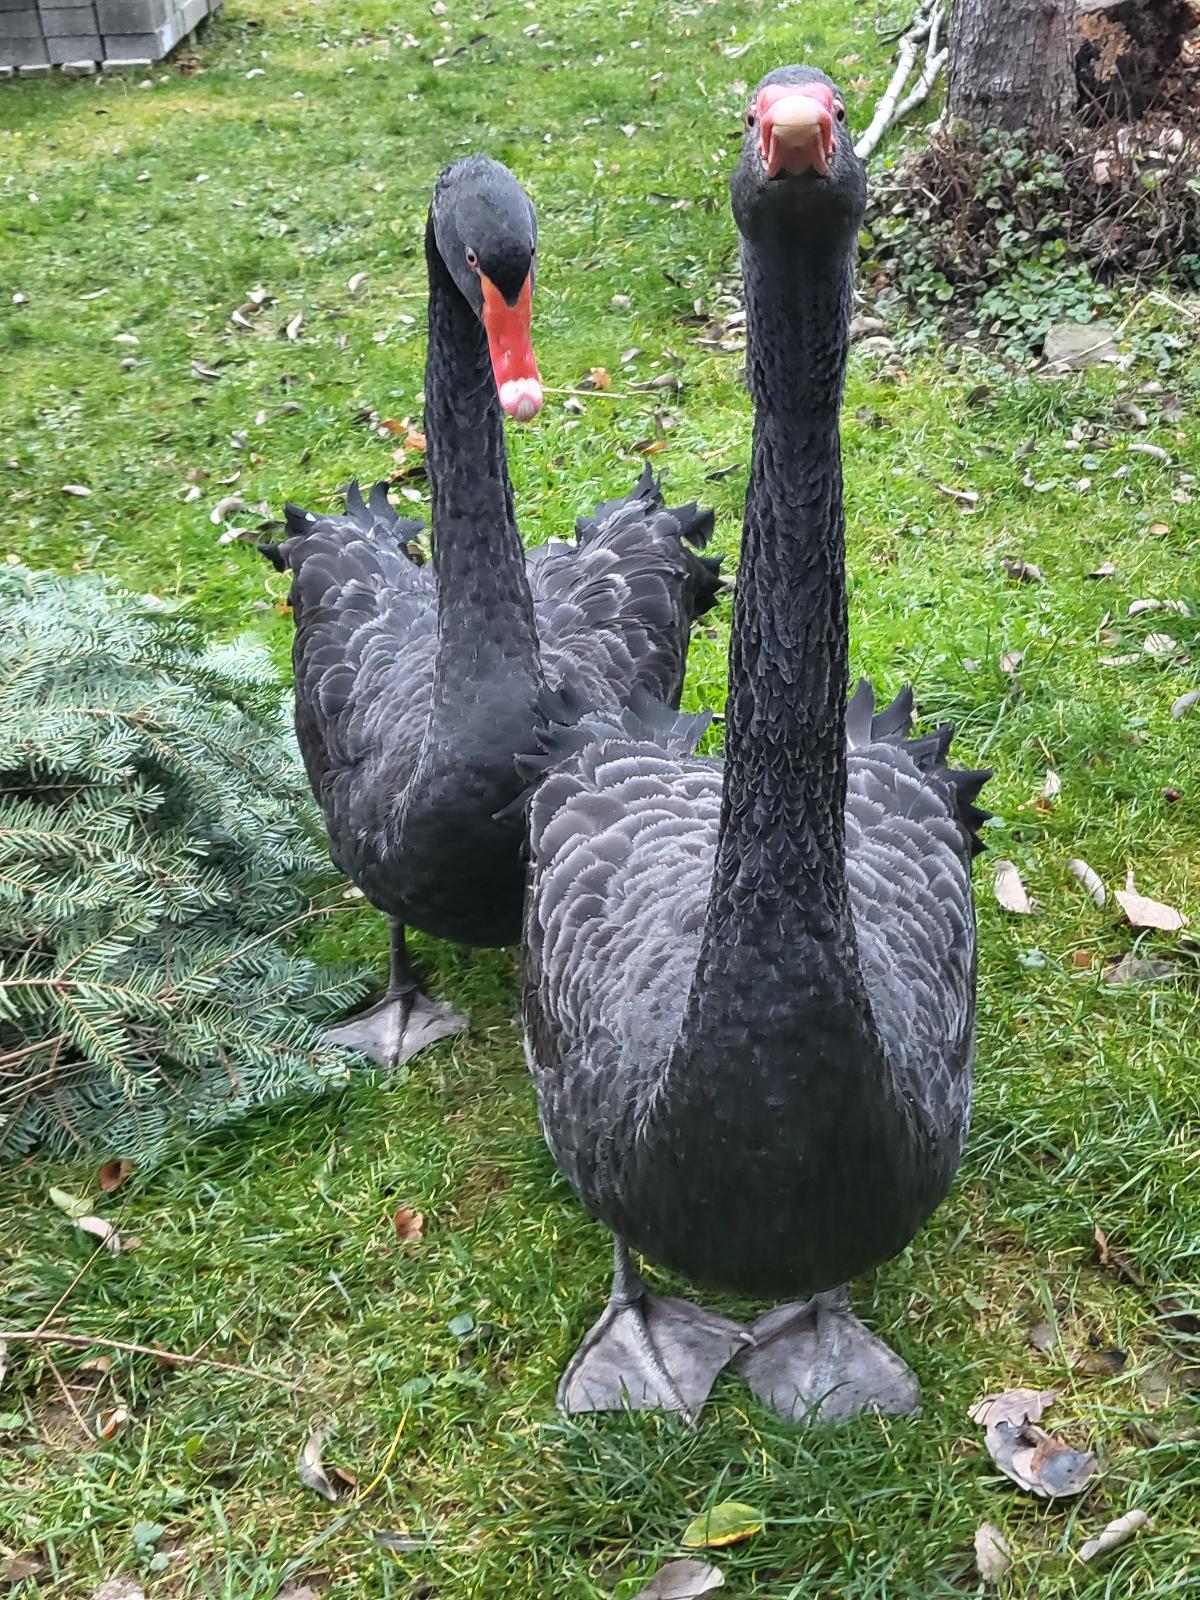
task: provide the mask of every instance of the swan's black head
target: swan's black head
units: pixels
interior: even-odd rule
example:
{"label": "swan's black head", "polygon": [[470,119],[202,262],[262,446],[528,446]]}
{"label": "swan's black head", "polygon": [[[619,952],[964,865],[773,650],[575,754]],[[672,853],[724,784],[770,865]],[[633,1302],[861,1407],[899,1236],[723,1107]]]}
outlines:
{"label": "swan's black head", "polygon": [[524,421],[534,416],[543,404],[543,392],[531,342],[532,299],[535,277],[537,223],[533,205],[518,181],[504,165],[482,154],[462,159],[442,171],[435,186],[430,219],[436,248],[456,285],[479,318],[485,330],[501,405],[508,414]]}
{"label": "swan's black head", "polygon": [[857,233],[866,207],[865,167],[854,152],[842,94],[832,80],[815,68],[792,66],[775,69],[763,78],[749,98],[742,154],[731,180],[733,211],[740,231],[749,240],[805,235],[816,243],[842,244]]}

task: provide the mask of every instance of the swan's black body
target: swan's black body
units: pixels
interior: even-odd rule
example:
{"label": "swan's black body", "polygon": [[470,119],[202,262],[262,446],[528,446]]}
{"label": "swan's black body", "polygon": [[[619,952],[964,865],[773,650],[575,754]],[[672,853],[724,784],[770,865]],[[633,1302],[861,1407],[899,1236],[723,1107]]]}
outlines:
{"label": "swan's black body", "polygon": [[[824,1292],[897,1253],[945,1195],[961,1155],[970,1098],[976,955],[969,867],[981,814],[971,804],[985,776],[946,768],[950,729],[913,740],[908,692],[878,716],[865,684],[849,703],[839,413],[847,353],[853,260],[866,185],[844,128],[837,129],[827,175],[769,177],[752,132],[732,184],[747,295],[748,373],[757,415],[735,605],[723,765],[689,755],[695,731],[679,716],[595,718],[546,731],[531,811],[532,882],[525,933],[524,1005],[527,1046],[548,1143],[585,1205],[623,1240],[700,1283],[767,1297]],[[560,1395],[572,1410],[606,1403],[588,1391],[588,1364],[632,1302],[626,1273],[604,1336],[585,1342]],[[791,67],[763,81],[817,92],[839,110],[823,74]],[[671,1360],[660,1350],[638,1368],[647,1393],[670,1394]]]}
{"label": "swan's black body", "polygon": [[428,225],[429,329],[425,414],[432,507],[433,563],[419,567],[405,546],[418,527],[394,516],[379,485],[366,506],[352,485],[344,516],[312,516],[289,506],[287,541],[264,552],[292,574],[297,731],[309,778],[323,810],[334,860],[393,921],[472,946],[514,943],[521,927],[523,816],[498,816],[520,793],[513,757],[533,740],[537,695],[567,675],[594,706],[616,706],[637,688],[679,703],[691,619],[710,605],[719,589],[717,562],[688,552],[681,541],[704,545],[713,516],[692,506],[668,510],[648,469],[632,493],[580,521],[576,542],[523,551],[514,516],[497,385],[464,244],[506,296],[516,299],[525,279],[531,294],[534,233],[532,206],[508,170],[484,157],[471,157],[446,170],[438,180]]}

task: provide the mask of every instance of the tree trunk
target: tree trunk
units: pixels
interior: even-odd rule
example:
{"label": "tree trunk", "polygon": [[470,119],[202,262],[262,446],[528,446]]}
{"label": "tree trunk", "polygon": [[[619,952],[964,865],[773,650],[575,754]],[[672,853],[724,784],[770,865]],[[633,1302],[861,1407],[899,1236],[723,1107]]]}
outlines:
{"label": "tree trunk", "polygon": [[1075,53],[1075,0],[955,0],[948,79],[948,113],[978,127],[1041,130],[1061,125],[1072,118],[1076,104]]}

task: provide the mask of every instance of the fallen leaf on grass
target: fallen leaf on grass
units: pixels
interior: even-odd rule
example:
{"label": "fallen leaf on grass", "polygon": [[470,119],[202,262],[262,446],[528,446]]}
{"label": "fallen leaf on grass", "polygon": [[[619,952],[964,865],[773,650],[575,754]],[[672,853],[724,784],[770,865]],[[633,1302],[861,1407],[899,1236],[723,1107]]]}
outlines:
{"label": "fallen leaf on grass", "polygon": [[1187,920],[1184,915],[1170,906],[1142,895],[1135,890],[1132,871],[1128,875],[1125,889],[1116,891],[1115,896],[1131,925],[1136,928],[1153,929],[1166,932],[1175,932],[1187,925]]}
{"label": "fallen leaf on grass", "polygon": [[694,1600],[723,1586],[725,1577],[718,1569],[707,1563],[691,1559],[683,1559],[669,1562],[656,1573],[648,1585],[638,1592],[633,1600]]}
{"label": "fallen leaf on grass", "polygon": [[304,320],[303,312],[299,312],[290,319],[283,330],[285,336],[290,342],[298,339]]}
{"label": "fallen leaf on grass", "polygon": [[1119,1349],[1088,1348],[1078,1352],[1072,1363],[1073,1370],[1088,1376],[1100,1377],[1113,1376],[1122,1372],[1127,1364],[1128,1353]]}
{"label": "fallen leaf on grass", "polygon": [[1113,328],[1100,323],[1088,325],[1064,323],[1050,327],[1045,336],[1043,354],[1048,365],[1073,369],[1120,360]]}
{"label": "fallen leaf on grass", "polygon": [[1138,1509],[1129,1512],[1109,1523],[1100,1535],[1086,1542],[1078,1552],[1079,1560],[1086,1563],[1112,1551],[1132,1538],[1139,1532],[1151,1526],[1149,1516],[1143,1511]]}
{"label": "fallen leaf on grass", "polygon": [[98,1239],[101,1245],[114,1255],[121,1253],[122,1243],[117,1229],[104,1219],[93,1215],[85,1215],[74,1218],[75,1226],[82,1231]]}
{"label": "fallen leaf on grass", "polygon": [[297,1474],[303,1484],[331,1503],[336,1503],[354,1489],[356,1481],[353,1475],[337,1468],[325,1469],[322,1460],[322,1450],[325,1434],[319,1430],[310,1435],[297,1460]]}
{"label": "fallen leaf on grass", "polygon": [[1049,804],[1056,800],[1061,792],[1062,784],[1058,775],[1052,769],[1047,769],[1040,799]]}
{"label": "fallen leaf on grass", "polygon": [[999,664],[1002,671],[1009,675],[1014,675],[1024,659],[1024,651],[1013,651],[1003,654],[1000,658]]}
{"label": "fallen leaf on grass", "polygon": [[977,505],[979,498],[978,492],[969,490],[963,490],[936,481],[935,487],[943,494],[952,499],[964,509],[973,511]]}
{"label": "fallen leaf on grass", "polygon": [[190,364],[191,375],[195,378],[207,381],[217,381],[221,375],[219,371],[206,365],[198,359],[193,358]]}
{"label": "fallen leaf on grass", "polygon": [[1084,1489],[1096,1469],[1096,1458],[1092,1452],[1080,1452],[1035,1425],[1043,1413],[1058,1397],[1055,1391],[1015,1389],[982,1399],[969,1409],[970,1418],[985,1428],[985,1448],[1001,1472],[1019,1486],[1045,1499],[1078,1494]]}
{"label": "fallen leaf on grass", "polygon": [[309,1585],[291,1586],[278,1592],[274,1600],[320,1600],[320,1594]]}
{"label": "fallen leaf on grass", "polygon": [[106,1580],[93,1593],[92,1600],[145,1600],[145,1593],[136,1580],[126,1577]]}
{"label": "fallen leaf on grass", "polygon": [[368,280],[368,273],[364,271],[360,271],[351,276],[347,283],[347,289],[351,295],[357,295]]}
{"label": "fallen leaf on grass", "polygon": [[55,1206],[73,1220],[86,1215],[90,1209],[90,1201],[80,1199],[60,1189],[51,1187],[48,1192],[49,1199]]}
{"label": "fallen leaf on grass", "polygon": [[1173,702],[1170,713],[1173,720],[1179,720],[1190,710],[1200,702],[1200,690],[1191,690],[1180,696]]}
{"label": "fallen leaf on grass", "polygon": [[75,497],[90,497],[94,492],[88,487],[77,484],[64,484],[62,487],[62,493]]}
{"label": "fallen leaf on grass", "polygon": [[1032,1326],[1027,1332],[1027,1340],[1030,1346],[1045,1354],[1051,1351],[1058,1342],[1057,1332],[1053,1326],[1046,1321]]}
{"label": "fallen leaf on grass", "polygon": [[39,1576],[42,1571],[42,1565],[36,1558],[24,1556],[13,1556],[0,1563],[0,1581],[13,1585]]}
{"label": "fallen leaf on grass", "polygon": [[692,1519],[685,1529],[680,1541],[684,1548],[700,1548],[723,1547],[746,1539],[761,1531],[763,1524],[762,1514],[745,1503],[732,1501],[720,1503]]}
{"label": "fallen leaf on grass", "polygon": [[5,1340],[0,1339],[0,1383],[2,1385],[7,1368],[7,1356],[8,1346]]}
{"label": "fallen leaf on grass", "polygon": [[1016,581],[1038,583],[1044,581],[1043,575],[1039,567],[1034,563],[1023,561],[1014,561],[1008,558],[1003,558],[1001,564],[1007,576]]}
{"label": "fallen leaf on grass", "polygon": [[372,1533],[372,1539],[381,1548],[397,1552],[408,1552],[427,1548],[430,1542],[427,1537],[394,1530],[380,1530]]}
{"label": "fallen leaf on grass", "polygon": [[976,1564],[980,1577],[984,1583],[996,1584],[1006,1575],[1012,1563],[1011,1549],[1001,1533],[993,1524],[984,1521],[974,1535],[974,1545]]}
{"label": "fallen leaf on grass", "polygon": [[119,1405],[110,1410],[98,1414],[96,1422],[96,1433],[99,1438],[106,1441],[115,1437],[118,1432],[129,1423],[131,1415],[127,1407]]}
{"label": "fallen leaf on grass", "polygon": [[1178,647],[1174,637],[1166,633],[1154,632],[1147,636],[1143,644],[1143,650],[1148,654],[1155,656],[1168,656],[1174,653]]}
{"label": "fallen leaf on grass", "polygon": [[1097,907],[1104,907],[1107,897],[1106,890],[1098,874],[1083,859],[1073,858],[1067,862],[1067,868],[1071,875],[1075,878]]}
{"label": "fallen leaf on grass", "polygon": [[1117,569],[1114,563],[1110,561],[1106,561],[1097,568],[1085,574],[1086,578],[1092,580],[1104,579],[1115,575]]}
{"label": "fallen leaf on grass", "polygon": [[403,1205],[395,1210],[392,1220],[395,1233],[400,1242],[411,1242],[422,1238],[424,1227],[424,1215]]}
{"label": "fallen leaf on grass", "polygon": [[106,1193],[111,1193],[121,1186],[135,1170],[133,1162],[122,1159],[113,1159],[103,1164],[99,1169],[98,1178],[99,1188]]}
{"label": "fallen leaf on grass", "polygon": [[1169,962],[1125,954],[1118,960],[1112,960],[1104,972],[1104,983],[1113,986],[1125,983],[1148,984],[1169,981],[1177,975],[1175,965]]}
{"label": "fallen leaf on grass", "polygon": [[1130,603],[1127,614],[1131,618],[1147,613],[1163,610],[1170,611],[1183,616],[1190,616],[1190,609],[1185,601],[1175,599],[1163,600],[1155,598],[1141,598]]}
{"label": "fallen leaf on grass", "polygon": [[1033,908],[1017,868],[1010,860],[997,859],[994,864],[994,890],[996,899],[1002,908],[1018,914],[1030,914]]}

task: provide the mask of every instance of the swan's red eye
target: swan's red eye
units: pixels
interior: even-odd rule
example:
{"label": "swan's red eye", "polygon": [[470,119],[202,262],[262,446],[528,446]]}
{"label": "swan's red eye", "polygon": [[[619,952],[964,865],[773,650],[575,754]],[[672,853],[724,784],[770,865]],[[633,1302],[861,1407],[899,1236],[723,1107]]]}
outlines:
{"label": "swan's red eye", "polygon": [[755,126],[756,120],[756,114],[753,108],[747,110],[745,121],[746,127],[751,129]]}
{"label": "swan's red eye", "polygon": [[836,118],[839,122],[844,123],[846,119],[846,111],[844,105],[838,103],[835,107],[835,112]]}
{"label": "swan's red eye", "polygon": [[478,269],[478,257],[476,252],[468,246],[465,251],[466,259],[468,266],[474,270]]}

